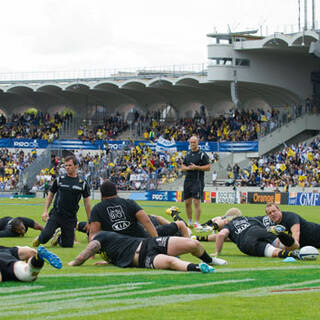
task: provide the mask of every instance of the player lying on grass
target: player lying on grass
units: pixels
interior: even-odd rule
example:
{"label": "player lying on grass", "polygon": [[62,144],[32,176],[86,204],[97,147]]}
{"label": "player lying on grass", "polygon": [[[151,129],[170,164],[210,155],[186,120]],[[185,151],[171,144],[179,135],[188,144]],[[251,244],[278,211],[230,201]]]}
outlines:
{"label": "player lying on grass", "polygon": [[[197,227],[193,228],[192,232],[196,240],[201,241],[215,241],[216,236],[213,231],[219,230],[223,227],[226,221],[230,221],[233,217],[241,216],[241,211],[236,208],[231,208],[226,212],[224,216],[218,216],[211,219]],[[183,222],[186,226],[186,222],[181,218],[179,208],[175,207],[170,208],[165,211],[169,215],[177,222]]]}
{"label": "player lying on grass", "polygon": [[[86,249],[77,256],[73,261],[69,262],[69,266],[78,266],[82,264],[92,256],[99,252],[106,261],[98,264],[106,264],[109,262],[119,267],[133,267],[157,269],[168,269],[184,271],[213,272],[213,268],[208,264],[221,265],[226,264],[225,260],[217,258],[211,258],[198,241],[182,237],[165,237],[143,238],[138,238],[107,231],[103,231],[95,235],[88,245]],[[181,260],[177,256],[190,253],[203,261],[203,263],[197,264]]]}
{"label": "player lying on grass", "polygon": [[0,282],[7,281],[32,281],[36,280],[44,264],[45,259],[49,263],[55,268],[59,269],[63,266],[58,256],[50,252],[44,247],[39,247],[38,250],[28,247],[6,247],[0,246]]}
{"label": "player lying on grass", "polygon": [[299,247],[309,246],[313,246],[320,249],[320,225],[312,222],[307,221],[297,214],[292,212],[281,211],[277,204],[273,203],[268,203],[265,208],[267,216],[263,217],[265,225],[269,219],[271,225],[280,224],[285,227],[287,231],[291,233],[293,238],[297,241]]}
{"label": "player lying on grass", "polygon": [[277,257],[281,258],[292,257],[300,259],[299,254],[298,245],[294,238],[285,232],[285,228],[279,225],[271,227],[268,231],[262,223],[256,218],[242,216],[238,216],[229,221],[226,219],[220,221],[219,228],[221,229],[218,234],[215,235],[216,247],[216,253],[212,256],[217,256],[221,253],[225,239],[229,239],[237,245],[240,251],[248,255],[262,257]]}
{"label": "player lying on grass", "polygon": [[43,226],[42,226],[33,220],[28,218],[22,217],[12,218],[14,217],[5,216],[7,217],[0,218],[0,237],[20,237],[24,236],[28,229],[28,228],[32,228],[36,230],[43,230]]}

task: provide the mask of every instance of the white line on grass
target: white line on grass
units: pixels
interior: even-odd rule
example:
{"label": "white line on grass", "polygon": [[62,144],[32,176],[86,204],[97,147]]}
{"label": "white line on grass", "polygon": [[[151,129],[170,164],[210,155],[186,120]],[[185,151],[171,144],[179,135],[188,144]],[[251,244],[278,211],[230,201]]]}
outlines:
{"label": "white line on grass", "polygon": [[[1,316],[27,315],[32,314],[33,316],[43,314],[61,311],[61,310],[72,309],[76,308],[78,310],[81,308],[85,309],[101,307],[105,308],[106,303],[110,307],[112,300],[109,298],[116,298],[128,296],[134,296],[134,298],[126,300],[132,304],[132,300],[135,304],[139,301],[139,305],[136,308],[142,307],[141,300],[148,299],[151,297],[135,299],[137,295],[147,295],[151,293],[179,290],[187,288],[193,288],[218,285],[232,283],[239,283],[243,282],[254,281],[254,279],[241,279],[239,280],[228,280],[197,284],[177,286],[145,290],[142,286],[139,291],[129,292],[125,292],[114,294],[103,294],[106,292],[101,292],[102,294],[98,295],[91,295],[91,291],[88,291],[86,296],[70,299],[65,299],[57,301],[49,301],[38,302],[30,300],[28,306],[28,310],[21,311],[21,303],[17,303],[16,306],[20,310],[12,311],[4,311],[5,309],[1,312]],[[125,300],[116,299],[117,303],[123,304]],[[175,303],[175,300],[170,300],[170,303]],[[13,294],[11,297],[16,301]],[[52,294],[49,290],[48,295]],[[64,313],[63,318],[66,314]],[[52,299],[52,295],[50,299]]]}
{"label": "white line on grass", "polygon": [[[124,272],[115,272],[93,273],[70,273],[58,275],[56,274],[45,275],[41,276],[42,278],[63,277],[94,277],[117,276],[124,276],[145,275],[150,275],[148,276],[163,274],[174,274],[172,273],[180,274],[184,273],[185,274],[191,274],[188,272],[181,272],[177,273],[177,271],[161,270],[148,270],[150,271]],[[286,265],[277,267],[271,267],[239,268],[216,268],[215,273],[234,272],[238,272],[245,271],[243,272],[251,271],[286,270],[291,270],[314,269],[320,269],[320,265],[313,265],[301,266],[303,265],[293,266]]]}
{"label": "white line on grass", "polygon": [[[8,287],[0,288],[0,293],[8,293],[15,292],[20,291],[18,292],[32,290],[37,289],[41,289],[45,287],[43,286],[33,286],[29,285],[31,286],[26,286]],[[1,296],[1,302],[2,300],[3,296],[2,298]]]}

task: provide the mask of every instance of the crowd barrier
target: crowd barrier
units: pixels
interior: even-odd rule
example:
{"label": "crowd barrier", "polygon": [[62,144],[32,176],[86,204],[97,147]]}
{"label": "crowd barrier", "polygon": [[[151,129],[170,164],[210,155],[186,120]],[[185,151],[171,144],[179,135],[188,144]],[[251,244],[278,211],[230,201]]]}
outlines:
{"label": "crowd barrier", "polygon": [[[202,201],[206,203],[213,203],[236,204],[242,203],[265,204],[270,202],[283,205],[285,204],[303,206],[320,206],[320,193],[304,192],[293,192],[289,193],[285,192],[242,192],[235,190],[230,191],[205,191],[203,194]],[[129,198],[133,200],[160,201],[164,201],[183,202],[183,191],[147,191],[145,192],[130,192]]]}

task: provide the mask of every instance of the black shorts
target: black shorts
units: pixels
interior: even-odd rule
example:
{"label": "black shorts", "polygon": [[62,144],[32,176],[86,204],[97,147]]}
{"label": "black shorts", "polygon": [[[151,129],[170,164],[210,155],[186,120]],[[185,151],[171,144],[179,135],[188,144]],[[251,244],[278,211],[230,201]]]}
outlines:
{"label": "black shorts", "polygon": [[173,236],[177,234],[179,230],[177,224],[174,222],[173,222],[169,224],[162,225],[156,228],[156,229],[158,233],[159,237],[168,236]]}
{"label": "black shorts", "polygon": [[0,253],[4,253],[2,252],[8,253],[12,255],[17,259],[19,259],[18,252],[18,247],[10,247],[0,246]]}
{"label": "black shorts", "polygon": [[263,257],[265,252],[265,248],[267,244],[272,244],[277,237],[277,236],[263,229],[259,228],[251,228],[245,235],[241,242],[242,243],[238,246],[240,250],[244,253],[248,255],[254,256]]}
{"label": "black shorts", "polygon": [[186,200],[191,198],[196,199],[202,199],[203,196],[204,184],[202,181],[196,180],[190,180],[184,182],[184,200]]}
{"label": "black shorts", "polygon": [[18,280],[14,274],[14,265],[17,261],[21,261],[19,259],[9,252],[10,249],[14,249],[12,248],[8,248],[9,250],[2,250],[1,248],[0,255],[0,270],[2,278],[2,281],[18,281]]}
{"label": "black shorts", "polygon": [[78,223],[77,226],[77,231],[85,233],[89,234],[88,233],[85,228],[85,227],[87,224],[87,222],[86,221],[82,221]]}
{"label": "black shorts", "polygon": [[169,237],[157,237],[155,238],[150,238],[143,240],[139,253],[139,267],[141,268],[145,268],[154,269],[154,267],[153,262],[155,257],[159,254],[167,254],[168,243]]}

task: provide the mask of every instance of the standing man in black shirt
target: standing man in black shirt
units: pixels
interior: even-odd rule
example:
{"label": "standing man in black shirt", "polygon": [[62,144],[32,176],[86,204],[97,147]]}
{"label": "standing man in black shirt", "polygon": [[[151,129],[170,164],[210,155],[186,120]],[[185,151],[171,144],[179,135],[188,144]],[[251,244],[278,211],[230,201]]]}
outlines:
{"label": "standing man in black shirt", "polygon": [[91,213],[90,222],[90,239],[96,234],[102,230],[105,231],[111,231],[135,237],[145,238],[150,236],[154,237],[158,236],[157,230],[144,210],[134,201],[121,198],[117,196],[117,190],[115,185],[110,180],[106,180],[100,187],[101,195],[101,202],[94,206]]}
{"label": "standing man in black shirt", "polygon": [[[96,264],[104,264],[111,263],[119,267],[133,267],[157,269],[169,269],[183,271],[191,271],[209,273],[215,269],[207,264],[215,264],[220,265],[227,264],[226,260],[215,258],[211,258],[198,241],[182,237],[166,237],[144,238],[133,237],[109,231],[103,231],[94,236],[93,240],[88,244],[87,248],[78,255],[73,261],[69,262],[69,266],[79,266],[99,251],[106,262]],[[190,253],[203,261],[204,263],[196,264],[181,260],[176,257],[186,253]]]}
{"label": "standing man in black shirt", "polygon": [[21,217],[13,218],[8,216],[6,217],[0,218],[0,237],[23,237],[29,228],[32,228],[36,230],[43,230],[43,226],[42,226],[33,220],[25,217]]}
{"label": "standing man in black shirt", "polygon": [[192,136],[189,140],[190,150],[187,154],[183,162],[181,169],[186,172],[186,177],[184,183],[184,197],[189,226],[193,227],[192,212],[192,203],[194,204],[195,212],[195,222],[194,226],[197,227],[201,224],[200,223],[201,207],[200,206],[204,188],[204,171],[210,171],[210,164],[208,155],[200,150],[199,145],[199,141],[196,136]]}
{"label": "standing man in black shirt", "polygon": [[[42,220],[47,222],[39,237],[38,236],[33,242],[33,246],[37,246],[48,242],[55,232],[57,228],[61,228],[61,234],[58,239],[58,244],[63,247],[73,247],[75,230],[77,221],[77,212],[79,208],[79,202],[82,196],[88,220],[90,219],[90,187],[86,180],[80,178],[77,174],[77,159],[72,155],[65,158],[65,164],[66,174],[55,179],[51,187],[47,198],[42,216]],[[55,195],[55,198],[53,207],[48,214],[49,207]]]}
{"label": "standing man in black shirt", "polygon": [[309,245],[320,249],[320,225],[312,222],[307,221],[297,214],[292,212],[281,211],[276,203],[268,203],[266,206],[266,214],[274,224],[279,224],[285,227],[287,231],[291,233],[293,238],[297,241],[300,247],[308,246]]}
{"label": "standing man in black shirt", "polygon": [[[299,259],[299,252],[290,250],[295,249],[298,247],[294,239],[289,235],[282,232],[279,236],[267,231],[265,227],[258,219],[250,217],[241,216],[235,218],[228,222],[228,219],[220,220],[224,225],[221,230],[216,236],[216,252],[213,256],[218,256],[221,252],[225,239],[228,238],[237,245],[240,251],[248,255],[260,257],[274,257],[285,258],[290,256]],[[284,246],[284,248],[279,248]]]}

